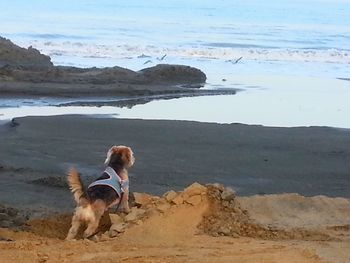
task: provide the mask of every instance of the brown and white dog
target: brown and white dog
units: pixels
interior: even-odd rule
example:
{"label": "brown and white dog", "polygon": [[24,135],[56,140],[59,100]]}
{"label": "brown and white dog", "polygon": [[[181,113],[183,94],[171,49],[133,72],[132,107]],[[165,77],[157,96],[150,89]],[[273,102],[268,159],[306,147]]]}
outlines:
{"label": "brown and white dog", "polygon": [[128,173],[127,169],[134,164],[135,159],[131,148],[124,146],[114,146],[109,149],[105,163],[108,166],[101,176],[96,180],[95,180],[85,191],[78,172],[73,168],[69,171],[67,179],[71,191],[77,204],[72,220],[72,224],[66,239],[70,240],[75,238],[80,226],[83,222],[87,223],[87,227],[84,233],[83,237],[88,238],[94,235],[98,227],[100,219],[106,210],[112,206],[115,205],[121,206],[126,213],[130,211],[128,202],[129,190],[128,183],[129,185]]}

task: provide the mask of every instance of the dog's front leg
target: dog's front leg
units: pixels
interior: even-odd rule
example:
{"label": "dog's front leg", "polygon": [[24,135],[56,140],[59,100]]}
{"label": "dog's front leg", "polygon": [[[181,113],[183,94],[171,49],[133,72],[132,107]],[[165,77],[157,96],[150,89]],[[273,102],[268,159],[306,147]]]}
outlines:
{"label": "dog's front leg", "polygon": [[125,191],[122,197],[121,203],[122,211],[126,212],[124,213],[128,213],[130,212],[129,201],[129,191],[128,189],[126,190]]}

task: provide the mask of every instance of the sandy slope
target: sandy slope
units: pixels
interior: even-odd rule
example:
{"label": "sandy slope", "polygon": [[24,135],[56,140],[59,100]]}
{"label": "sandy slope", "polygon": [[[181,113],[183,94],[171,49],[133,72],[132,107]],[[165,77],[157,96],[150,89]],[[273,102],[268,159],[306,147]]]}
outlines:
{"label": "sandy slope", "polygon": [[175,243],[164,243],[153,236],[144,237],[143,242],[128,239],[126,234],[123,239],[117,239],[103,242],[95,243],[88,241],[67,242],[51,238],[40,238],[31,234],[19,233],[12,233],[8,234],[19,241],[14,242],[0,243],[2,263],[12,262],[127,262],[293,262],[297,263],[306,262],[326,262],[318,257],[312,245],[308,244],[303,248],[290,242],[264,241],[247,238],[240,238],[236,239],[228,238],[216,238],[205,236],[187,236],[186,239],[182,239]]}
{"label": "sandy slope", "polygon": [[127,240],[127,235],[122,239],[117,239],[109,241],[96,243],[88,241],[67,242],[59,240],[39,237],[23,233],[11,233],[12,237],[19,241],[8,243],[1,242],[0,246],[1,250],[1,258],[3,263],[12,262],[128,262],[296,262],[326,262],[321,259],[315,254],[315,250],[308,244],[304,249],[289,242],[263,241],[245,238],[231,239],[233,238],[216,238],[205,236],[188,236],[186,239],[180,240],[175,244],[169,243],[165,244],[153,236],[149,236],[144,238],[143,242],[131,240]]}
{"label": "sandy slope", "polygon": [[[204,187],[195,184],[180,192],[169,192],[161,198],[144,194],[137,194],[133,213],[139,216],[122,219],[129,226],[111,239],[111,230],[99,236],[98,242],[84,240],[66,241],[62,240],[69,226],[69,216],[31,221],[31,232],[15,232],[5,229],[0,229],[0,236],[4,239],[12,239],[13,241],[0,241],[0,254],[1,262],[162,262],[306,262],[347,262],[350,255],[350,238],[349,225],[350,201],[346,199],[328,198],[326,202],[322,202],[323,197],[304,198],[306,203],[315,202],[313,217],[315,219],[327,216],[327,208],[332,208],[335,221],[343,225],[337,225],[317,219],[315,225],[303,226],[293,225],[283,224],[289,219],[285,216],[296,211],[295,216],[300,222],[307,217],[310,223],[310,216],[303,213],[298,214],[300,202],[296,202],[294,196],[266,196],[269,202],[262,202],[265,211],[253,208],[245,210],[248,204],[253,207],[261,203],[260,196],[244,199],[245,205],[240,204],[240,198],[236,198],[229,190],[217,185]],[[279,217],[270,216],[281,227],[272,229],[268,224],[258,224],[251,214],[269,217],[271,211],[277,207],[280,199],[286,203],[286,209],[278,209]],[[218,226],[224,226],[231,223],[231,231],[224,233]],[[105,218],[102,228],[108,229]],[[116,225],[112,216],[112,228]],[[285,233],[300,233],[291,236]],[[325,209],[318,209],[323,205]],[[294,203],[295,209],[291,208]],[[207,224],[210,219],[211,225]]]}

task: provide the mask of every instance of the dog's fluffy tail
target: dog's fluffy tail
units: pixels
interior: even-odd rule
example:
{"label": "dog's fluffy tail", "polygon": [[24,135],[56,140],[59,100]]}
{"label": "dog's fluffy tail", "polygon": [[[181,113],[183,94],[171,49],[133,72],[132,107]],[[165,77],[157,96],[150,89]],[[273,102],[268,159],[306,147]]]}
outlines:
{"label": "dog's fluffy tail", "polygon": [[73,193],[74,199],[75,200],[77,204],[82,204],[87,202],[82,182],[79,174],[75,168],[71,168],[68,173],[67,179],[69,187],[72,193]]}

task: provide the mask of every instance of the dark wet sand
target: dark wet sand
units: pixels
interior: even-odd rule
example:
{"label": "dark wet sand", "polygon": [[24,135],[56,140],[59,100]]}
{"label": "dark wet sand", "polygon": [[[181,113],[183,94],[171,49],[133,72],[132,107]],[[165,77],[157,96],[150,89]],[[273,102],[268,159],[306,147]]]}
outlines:
{"label": "dark wet sand", "polygon": [[71,197],[66,187],[64,175],[69,167],[76,166],[87,182],[101,173],[106,152],[112,144],[122,144],[132,146],[136,156],[136,165],[130,170],[132,191],[160,194],[170,189],[180,189],[196,181],[203,183],[215,182],[231,186],[241,195],[294,192],[307,196],[320,195],[350,197],[350,131],[324,127],[298,128],[274,128],[236,124],[215,124],[179,121],[155,121],[93,118],[81,116],[59,116],[55,117],[29,117],[16,119],[15,124],[0,125],[0,183],[2,187],[0,194],[0,203],[24,209],[36,210],[38,215],[44,212],[67,210],[73,207]]}

